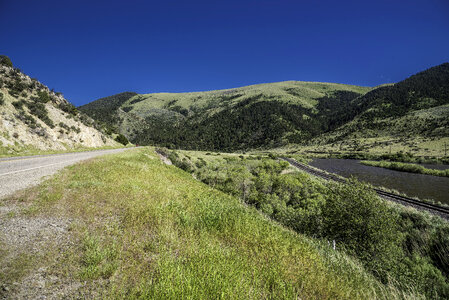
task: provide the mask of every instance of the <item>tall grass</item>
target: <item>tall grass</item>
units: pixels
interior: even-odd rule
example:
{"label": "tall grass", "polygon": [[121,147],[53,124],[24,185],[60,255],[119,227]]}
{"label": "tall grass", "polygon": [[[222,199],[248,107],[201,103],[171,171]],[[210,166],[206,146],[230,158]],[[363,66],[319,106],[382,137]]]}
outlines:
{"label": "tall grass", "polygon": [[430,175],[446,177],[449,177],[449,169],[443,170],[429,169],[424,167],[420,165],[407,163],[396,162],[382,161],[361,161],[362,164],[369,166],[380,167],[394,170],[399,171],[414,173]]}
{"label": "tall grass", "polygon": [[81,287],[75,292],[86,297],[113,298],[173,299],[340,299],[403,298],[407,296],[377,281],[352,259],[336,250],[288,230],[268,219],[254,209],[244,205],[236,198],[225,194],[195,180],[192,176],[173,166],[165,166],[149,149],[135,149],[124,153],[108,156],[72,166],[20,198],[21,203],[27,203],[27,218],[41,218],[45,216],[55,216],[71,220],[70,243],[65,246],[55,244],[53,251],[49,248],[40,250],[49,253],[44,260],[40,255],[34,258],[35,270],[45,264],[51,275],[62,277],[61,282],[79,282]]}
{"label": "tall grass", "polygon": [[169,151],[165,149],[157,149],[161,153],[168,155],[173,164],[186,171],[192,173],[195,178],[226,193],[240,198],[244,202],[258,209],[266,215],[294,231],[312,237],[336,242],[339,248],[359,259],[369,271],[383,282],[393,282],[407,292],[411,287],[424,293],[431,298],[446,297],[449,293],[449,286],[446,279],[447,267],[447,241],[443,237],[449,228],[442,220],[436,217],[429,221],[424,214],[411,214],[406,210],[391,206],[377,196],[370,186],[351,180],[346,185],[329,183],[325,184],[302,172],[292,173],[286,162],[273,160],[274,155],[270,155],[270,159],[261,157],[224,154],[220,156],[204,156],[201,152],[189,151]]}

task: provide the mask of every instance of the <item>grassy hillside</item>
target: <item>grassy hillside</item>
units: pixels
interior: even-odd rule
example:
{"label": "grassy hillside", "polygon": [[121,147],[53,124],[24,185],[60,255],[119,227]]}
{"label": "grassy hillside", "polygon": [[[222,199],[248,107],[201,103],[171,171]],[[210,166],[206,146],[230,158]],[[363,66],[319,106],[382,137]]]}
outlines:
{"label": "grassy hillside", "polygon": [[196,180],[189,174],[175,167],[163,164],[151,149],[144,148],[99,158],[70,167],[39,186],[1,201],[0,214],[2,221],[0,267],[1,295],[5,297],[34,298],[38,295],[59,298],[124,298],[165,299],[184,298],[207,299],[350,299],[383,298],[387,299],[417,296],[413,291],[401,292],[391,286],[384,285],[369,275],[359,263],[328,245],[295,233],[266,218],[255,209],[245,206],[237,198],[218,191]]}
{"label": "grassy hillside", "polygon": [[119,107],[115,101],[98,100],[79,108],[87,113],[94,107],[100,107],[95,118],[103,120],[113,126],[135,143],[192,149],[206,149],[226,151],[274,148],[296,145],[304,150],[325,151],[361,151],[379,153],[404,151],[423,156],[443,156],[444,144],[449,138],[449,62],[421,72],[395,84],[386,84],[373,88],[327,83],[289,81],[256,85],[226,90],[188,93],[163,93],[136,95],[126,94]]}
{"label": "grassy hillside", "polygon": [[444,143],[449,141],[449,62],[421,72],[393,85],[380,87],[369,92],[363,96],[353,101],[352,110],[347,113],[353,115],[354,119],[335,130],[316,138],[312,144],[323,145],[329,149],[330,144],[338,145],[339,148],[356,150],[371,151],[380,153],[390,151],[390,145],[395,153],[400,150],[418,155],[439,156],[444,155]]}
{"label": "grassy hillside", "polygon": [[353,181],[345,185],[319,180],[303,172],[290,168],[288,163],[267,157],[192,151],[171,151],[159,148],[159,153],[164,153],[177,166],[190,173],[199,180],[226,193],[238,197],[245,203],[256,208],[272,219],[297,232],[311,237],[335,242],[337,248],[360,260],[367,270],[383,282],[391,282],[406,291],[412,289],[425,294],[430,298],[449,298],[449,282],[447,278],[449,267],[449,237],[443,238],[449,230],[449,223],[441,218],[388,202],[378,197],[370,186]]}
{"label": "grassy hillside", "polygon": [[232,150],[268,146],[285,142],[298,142],[343,124],[345,120],[337,117],[353,99],[367,92],[371,88],[329,83],[287,81],[275,83],[262,84],[233,89],[190,93],[164,93],[136,95],[126,100],[118,109],[112,101],[109,105],[103,98],[81,107],[81,110],[102,121],[108,117],[96,117],[90,109],[102,106],[102,115],[107,116],[114,114],[118,117],[118,122],[109,121],[109,126],[117,126],[131,141],[141,144],[155,144],[196,149],[221,149]]}
{"label": "grassy hillside", "polygon": [[133,92],[125,92],[119,94],[99,99],[95,101],[81,107],[80,108],[81,111],[85,111],[87,113],[93,118],[99,122],[112,126],[116,124],[118,120],[116,111],[129,99],[138,94]]}
{"label": "grassy hillside", "polygon": [[242,101],[261,95],[264,96],[258,101],[269,100],[277,100],[292,104],[300,105],[306,108],[310,108],[315,107],[319,99],[335,91],[347,91],[362,94],[368,92],[371,88],[348,85],[329,83],[292,81],[270,83],[253,85],[239,88],[203,92],[181,93],[166,93],[144,94],[127,101],[136,111],[155,108],[161,109],[178,106],[182,109],[187,109],[192,111],[230,106],[236,105]]}

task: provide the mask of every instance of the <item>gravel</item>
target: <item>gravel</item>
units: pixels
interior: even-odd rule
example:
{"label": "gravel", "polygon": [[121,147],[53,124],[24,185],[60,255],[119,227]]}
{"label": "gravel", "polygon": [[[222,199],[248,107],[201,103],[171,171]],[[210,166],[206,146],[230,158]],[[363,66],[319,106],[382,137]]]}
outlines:
{"label": "gravel", "polygon": [[[64,217],[41,215],[29,215],[21,213],[27,208],[28,204],[23,202],[5,199],[0,204],[0,244],[6,251],[0,259],[0,271],[12,261],[24,254],[35,257],[43,254],[49,245],[56,245],[61,253],[72,244],[70,227],[76,220]],[[48,176],[69,165],[101,155],[120,152],[127,149],[114,149],[86,152],[5,159],[0,161],[0,198],[40,182],[44,176]],[[24,277],[17,281],[0,283],[0,299],[43,299],[86,298],[84,293],[87,287],[83,282],[55,275],[46,267],[35,267]]]}

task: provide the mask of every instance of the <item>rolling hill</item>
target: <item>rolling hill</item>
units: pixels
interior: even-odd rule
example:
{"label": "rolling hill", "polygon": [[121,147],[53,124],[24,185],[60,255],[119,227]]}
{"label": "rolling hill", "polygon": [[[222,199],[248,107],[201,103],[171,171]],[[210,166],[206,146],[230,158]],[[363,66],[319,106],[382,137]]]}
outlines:
{"label": "rolling hill", "polygon": [[87,148],[119,145],[110,136],[103,132],[98,124],[84,113],[80,112],[59,93],[55,92],[44,85],[37,80],[26,75],[12,65],[11,61],[5,56],[0,56],[0,155],[12,155],[18,153],[34,153],[44,150],[68,150],[78,148]]}
{"label": "rolling hill", "polygon": [[308,145],[332,148],[336,145],[347,150],[383,149],[393,143],[409,151],[425,150],[426,145],[420,143],[427,141],[442,141],[449,138],[449,62],[421,72],[395,84],[386,84],[373,88],[331,83],[289,81],[254,85],[240,88],[204,92],[137,94],[128,92],[100,99],[80,107],[81,111],[117,130],[136,143],[192,149],[223,150],[228,151],[280,147],[287,145]]}
{"label": "rolling hill", "polygon": [[421,72],[395,84],[377,88],[354,100],[350,106],[352,111],[347,110],[347,115],[353,116],[351,121],[332,131],[314,139],[313,143],[328,145],[336,143],[355,150],[379,150],[392,146],[396,149],[401,149],[412,153],[433,154],[442,153],[444,142],[449,142],[449,63],[444,63]]}
{"label": "rolling hill", "polygon": [[368,92],[370,88],[339,84],[289,81],[274,83],[262,84],[232,89],[203,92],[183,93],[163,93],[136,95],[125,93],[100,99],[78,108],[83,112],[111,127],[115,127],[132,141],[139,144],[153,144],[194,149],[218,149],[225,150],[246,149],[271,145],[277,145],[287,142],[298,142],[343,124],[341,119],[336,118],[336,111],[343,111],[350,101]]}

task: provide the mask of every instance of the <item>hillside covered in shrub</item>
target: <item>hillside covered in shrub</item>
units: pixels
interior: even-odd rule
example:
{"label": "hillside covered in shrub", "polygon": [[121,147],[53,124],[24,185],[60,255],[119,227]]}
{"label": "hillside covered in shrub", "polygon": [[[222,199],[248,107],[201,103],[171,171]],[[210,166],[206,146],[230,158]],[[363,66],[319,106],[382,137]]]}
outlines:
{"label": "hillside covered in shrub", "polygon": [[414,289],[432,299],[449,298],[449,235],[449,223],[441,218],[388,202],[378,197],[371,186],[351,179],[348,184],[324,181],[293,169],[287,162],[259,156],[187,151],[173,151],[159,148],[158,152],[167,157],[177,166],[208,185],[240,199],[247,204],[257,209],[274,220],[298,233],[320,240],[335,242],[335,247],[360,261],[364,267],[382,282],[392,284],[405,291]]}
{"label": "hillside covered in shrub", "polygon": [[409,144],[411,150],[419,146],[415,139],[421,137],[439,139],[449,137],[449,62],[421,72],[395,84],[382,85],[374,89],[340,84],[291,81],[256,85],[239,88],[206,92],[142,94],[124,93],[94,101],[78,108],[92,117],[116,129],[133,142],[144,145],[160,145],[174,148],[224,150],[228,151],[280,147],[290,144],[298,145],[364,143],[366,139],[373,138],[372,144],[365,147],[382,146],[379,141],[397,139]]}
{"label": "hillside covered in shrub", "polygon": [[0,56],[0,155],[11,155],[37,152],[41,150],[66,150],[78,148],[88,148],[118,145],[106,131],[94,120],[80,111],[63,97],[62,93],[51,90],[36,79],[23,74],[19,69],[14,67],[10,59],[6,56]]}
{"label": "hillside covered in shrub", "polygon": [[393,85],[383,86],[369,92],[354,101],[347,108],[346,119],[354,119],[331,134],[334,140],[338,140],[362,136],[366,138],[372,137],[385,136],[407,137],[420,136],[439,138],[444,137],[449,137],[449,63],[445,63],[421,72]]}
{"label": "hillside covered in shrub", "polygon": [[322,132],[336,128],[345,122],[339,117],[345,110],[350,101],[366,93],[370,88],[338,84],[290,81],[250,86],[235,89],[189,93],[164,93],[136,95],[123,102],[118,108],[116,99],[125,99],[130,93],[119,94],[92,102],[78,108],[92,117],[112,127],[117,127],[121,133],[133,142],[144,145],[152,144],[193,149],[210,149],[233,150],[279,145],[283,143],[297,143],[311,138]]}

